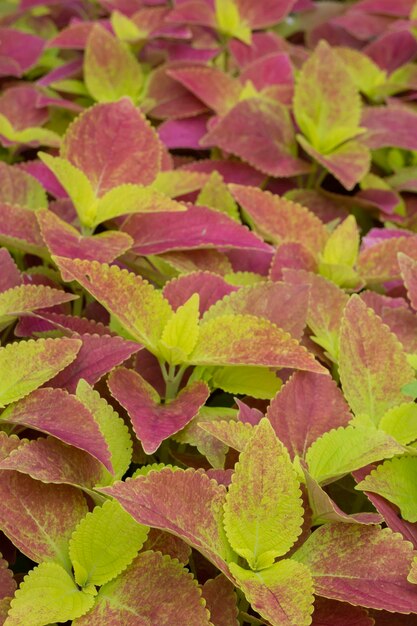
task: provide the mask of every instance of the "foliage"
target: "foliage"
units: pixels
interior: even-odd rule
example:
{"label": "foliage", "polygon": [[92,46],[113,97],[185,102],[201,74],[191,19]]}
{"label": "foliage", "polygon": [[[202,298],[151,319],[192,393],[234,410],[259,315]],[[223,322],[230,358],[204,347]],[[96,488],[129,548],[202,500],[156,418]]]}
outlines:
{"label": "foliage", "polygon": [[361,0],[333,3],[308,0],[4,0],[0,8],[0,623],[6,626],[45,626],[49,624],[153,626],[374,626],[417,625],[417,108],[417,6],[414,0]]}

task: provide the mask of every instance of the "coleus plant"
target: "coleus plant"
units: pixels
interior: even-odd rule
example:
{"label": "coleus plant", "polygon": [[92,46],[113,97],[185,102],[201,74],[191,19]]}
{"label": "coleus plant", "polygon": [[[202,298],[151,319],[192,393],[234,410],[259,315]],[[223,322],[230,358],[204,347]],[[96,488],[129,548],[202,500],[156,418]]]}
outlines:
{"label": "coleus plant", "polygon": [[361,0],[331,5],[310,0],[179,0],[11,1],[0,7],[0,424],[0,623],[6,626],[40,626],[59,623],[169,626],[376,626],[417,624],[417,220],[416,6],[414,0]]}

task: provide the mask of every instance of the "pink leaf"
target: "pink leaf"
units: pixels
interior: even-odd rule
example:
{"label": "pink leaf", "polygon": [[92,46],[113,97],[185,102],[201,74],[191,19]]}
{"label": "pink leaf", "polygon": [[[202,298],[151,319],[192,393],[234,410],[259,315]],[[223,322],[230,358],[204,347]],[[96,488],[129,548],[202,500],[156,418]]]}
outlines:
{"label": "pink leaf", "polygon": [[[9,569],[6,561],[0,556],[0,601],[5,598],[13,596],[17,586],[15,581],[13,577],[13,572]],[[0,612],[0,619],[2,617]]]}
{"label": "pink leaf", "polygon": [[159,254],[163,252],[174,250],[183,250],[217,247],[223,247],[242,248],[252,250],[270,250],[269,246],[247,228],[237,223],[226,215],[218,211],[204,207],[189,205],[186,212],[176,212],[174,216],[167,213],[153,214],[137,214],[127,219],[123,226],[123,231],[130,235],[135,242],[131,250],[140,255]]}
{"label": "pink leaf", "polygon": [[413,549],[410,543],[403,540],[400,536],[378,526],[371,526],[347,524],[327,524],[315,530],[299,550],[291,557],[308,566],[312,572],[316,595],[370,608],[382,609],[402,613],[417,612],[417,596],[414,586],[407,581],[413,558]]}
{"label": "pink leaf", "polygon": [[140,344],[122,339],[121,337],[104,334],[100,335],[94,334],[85,334],[81,335],[75,334],[71,336],[82,340],[82,345],[75,360],[55,377],[48,382],[48,386],[67,389],[70,393],[74,393],[78,383],[81,378],[86,380],[91,386],[97,382],[108,372],[125,361],[133,354],[142,348]]}
{"label": "pink leaf", "polygon": [[234,79],[229,75],[216,68],[200,66],[201,67],[188,67],[170,70],[169,75],[179,82],[219,115],[225,115],[238,101],[242,86],[238,80]]}
{"label": "pink leaf", "polygon": [[203,597],[206,601],[206,605],[210,612],[210,620],[213,626],[238,626],[238,611],[236,594],[232,583],[224,577],[221,573],[217,578],[207,580],[202,587],[202,593]]}
{"label": "pink leaf", "polygon": [[0,462],[1,470],[15,470],[23,474],[30,475],[33,479],[47,483],[67,484],[84,488],[91,489],[98,484],[102,484],[106,478],[106,472],[102,464],[84,450],[64,444],[59,440],[52,437],[46,437],[24,443],[7,458]]}
{"label": "pink leaf", "polygon": [[230,185],[230,189],[235,199],[254,224],[256,230],[266,238],[277,244],[287,240],[299,242],[314,254],[320,253],[328,237],[324,224],[312,213],[305,207],[268,192],[252,187],[237,185]]}
{"label": "pink leaf", "polygon": [[75,397],[60,389],[45,389],[37,389],[25,398],[9,406],[2,414],[2,419],[9,423],[21,425],[52,435],[64,442],[86,451],[99,460],[111,471],[110,451],[97,423],[93,416],[83,404]]}
{"label": "pink leaf", "polygon": [[367,130],[367,135],[361,140],[366,141],[367,146],[373,150],[385,147],[396,147],[408,150],[417,150],[417,114],[413,109],[402,106],[388,105],[389,106],[369,107],[365,108],[363,112],[361,123]]}
{"label": "pink leaf", "polygon": [[0,275],[0,293],[17,286],[21,285],[23,281],[21,274],[16,265],[10,253],[4,248],[0,248],[0,266],[1,270]]}
{"label": "pink leaf", "polygon": [[189,148],[195,150],[199,150],[200,146],[200,141],[207,131],[207,115],[200,115],[184,119],[176,119],[168,120],[159,126],[158,133],[161,140],[168,149],[185,148]]}
{"label": "pink leaf", "polygon": [[295,145],[294,131],[287,109],[278,102],[270,102],[257,98],[251,98],[240,102],[227,113],[207,134],[200,142],[201,146],[206,147],[216,146],[241,158],[252,166],[265,174],[276,177],[290,177],[309,172],[309,164],[293,156]]}
{"label": "pink leaf", "polygon": [[0,76],[14,76],[19,77],[36,64],[40,56],[44,46],[44,40],[36,36],[16,29],[0,27]]}
{"label": "pink leaf", "polygon": [[150,106],[147,112],[152,117],[158,119],[178,120],[179,121],[183,118],[187,118],[184,122],[192,124],[193,119],[187,119],[193,116],[197,116],[207,112],[206,105],[172,77],[168,74],[171,69],[178,68],[178,63],[174,64],[169,64],[156,68],[150,76],[147,97],[149,98]]}
{"label": "pink leaf", "polygon": [[417,52],[417,43],[412,30],[408,25],[405,27],[400,27],[396,30],[384,32],[363,49],[363,52],[370,58],[380,67],[390,73],[391,73],[405,64],[414,60]]}
{"label": "pink leaf", "polygon": [[209,390],[205,383],[198,381],[184,388],[175,399],[164,405],[160,404],[159,397],[156,391],[135,371],[124,368],[119,368],[110,374],[108,381],[109,388],[112,394],[128,412],[131,421],[136,434],[147,454],[153,454],[163,441],[184,428],[196,415],[209,396]]}
{"label": "pink leaf", "polygon": [[61,149],[61,155],[84,172],[98,196],[102,196],[112,188],[128,183],[148,185],[154,180],[160,168],[161,156],[161,148],[157,135],[139,109],[135,108],[130,99],[122,98],[119,102],[99,104],[89,108],[74,121],[66,132]]}
{"label": "pink leaf", "polygon": [[373,626],[374,622],[365,609],[325,598],[318,597],[315,599],[312,626]]}
{"label": "pink leaf", "polygon": [[37,98],[38,92],[31,84],[23,84],[12,87],[4,91],[0,97],[0,113],[4,115],[9,121],[15,130],[22,130],[29,127],[42,126],[48,118],[48,112],[46,108],[37,108]]}
{"label": "pink leaf", "polygon": [[237,288],[229,284],[222,278],[215,274],[207,272],[193,272],[174,279],[165,284],[163,291],[163,295],[169,302],[174,311],[182,305],[195,293],[199,293],[199,307],[201,316],[213,304],[227,295],[237,290]]}
{"label": "pink leaf", "polygon": [[403,253],[414,259],[417,259],[417,237],[413,235],[411,236],[399,236],[379,241],[370,247],[361,250],[358,260],[357,268],[368,284],[376,284],[401,278],[401,273],[398,261],[398,253]]}
{"label": "pink leaf", "polygon": [[140,523],[170,532],[179,537],[198,550],[230,578],[230,573],[226,563],[234,560],[235,556],[227,541],[223,525],[223,508],[226,496],[226,488],[207,477],[204,471],[191,469],[171,471],[168,467],[159,471],[152,471],[146,476],[140,476],[99,490],[116,498],[125,509]]}
{"label": "pink leaf", "polygon": [[255,3],[251,0],[237,0],[237,4],[241,19],[249,24],[253,30],[258,29],[262,29],[269,26],[272,26],[281,21],[289,14],[296,0],[258,0]]}
{"label": "pink leaf", "polygon": [[289,451],[291,458],[297,456],[304,458],[306,451],[314,441],[331,429],[347,425],[352,417],[347,404],[340,390],[331,378],[308,372],[295,372],[271,402],[268,408],[267,415],[278,437],[282,441]]}
{"label": "pink leaf", "polygon": [[203,172],[209,174],[216,170],[219,173],[227,184],[231,183],[257,186],[261,184],[265,177],[252,167],[245,163],[231,160],[202,159],[185,165],[181,169],[185,169],[191,171]]}
{"label": "pink leaf", "polygon": [[400,266],[401,272],[408,294],[412,307],[417,311],[417,261],[414,259],[402,253],[398,253],[398,261]]}
{"label": "pink leaf", "polygon": [[165,531],[153,528],[151,528],[141,551],[151,550],[156,551],[169,556],[174,559],[178,559],[180,563],[187,564],[191,554],[191,549],[189,545],[174,535]]}
{"label": "pink leaf", "polygon": [[45,560],[59,560],[67,567],[69,566],[68,549],[68,542],[75,528],[88,511],[87,504],[81,492],[73,487],[65,485],[51,485],[42,483],[20,473],[12,471],[2,471],[0,475],[0,496],[2,504],[0,511],[0,528],[15,545],[24,554],[36,562],[41,562]]}
{"label": "pink leaf", "polygon": [[92,236],[83,236],[74,228],[62,220],[51,211],[45,210],[36,213],[43,238],[51,254],[65,257],[92,260],[110,263],[117,257],[126,252],[132,246],[132,239],[125,233],[113,231],[108,231]]}
{"label": "pink leaf", "polygon": [[37,221],[35,213],[32,211],[5,203],[0,203],[0,244],[8,246],[15,247],[19,250],[43,256],[46,250]]}
{"label": "pink leaf", "polygon": [[284,242],[278,246],[278,247],[271,263],[269,274],[269,278],[274,281],[279,281],[283,279],[283,269],[287,269],[304,270],[313,272],[316,268],[316,262],[313,255],[301,243],[293,242]]}

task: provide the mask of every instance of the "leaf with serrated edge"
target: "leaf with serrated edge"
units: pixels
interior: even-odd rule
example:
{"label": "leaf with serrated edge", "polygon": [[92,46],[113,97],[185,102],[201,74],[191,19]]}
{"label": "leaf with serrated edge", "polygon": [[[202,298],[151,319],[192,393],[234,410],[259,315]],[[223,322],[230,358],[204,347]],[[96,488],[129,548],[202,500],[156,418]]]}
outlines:
{"label": "leaf with serrated edge", "polygon": [[300,563],[286,559],[284,559],[261,571],[255,572],[243,569],[235,563],[230,564],[230,568],[244,594],[254,608],[265,618],[273,624],[281,626],[309,626],[311,622],[311,616],[313,609],[313,583],[311,575],[307,567]]}
{"label": "leaf with serrated edge", "polygon": [[417,611],[417,595],[413,586],[406,581],[414,554],[412,545],[398,534],[378,526],[369,526],[348,524],[326,524],[313,532],[299,550],[291,558],[305,564],[312,573],[316,595],[370,608],[383,609],[393,612],[408,613]]}
{"label": "leaf with serrated edge", "polygon": [[306,458],[310,474],[320,483],[332,482],[344,475],[377,461],[404,453],[406,449],[386,433],[373,427],[354,426],[350,425],[345,428],[341,428],[330,430],[314,442],[307,451]]}
{"label": "leaf with serrated edge", "polygon": [[215,368],[210,383],[213,388],[219,388],[229,393],[249,395],[254,398],[265,399],[271,399],[281,387],[281,382],[274,372],[266,368],[246,366],[237,366],[227,367],[223,367]]}
{"label": "leaf with serrated edge", "polygon": [[42,208],[47,208],[48,204],[46,193],[44,189],[37,179],[16,165],[9,165],[5,162],[1,162],[0,167],[0,202],[6,202],[12,205],[17,205],[24,208],[35,210]]}
{"label": "leaf with serrated edge", "polygon": [[417,457],[409,457],[395,458],[380,465],[356,486],[356,489],[376,493],[382,496],[399,507],[403,519],[412,522],[417,522],[417,508],[416,499],[417,491],[416,487],[417,473]]}
{"label": "leaf with serrated edge", "polygon": [[347,426],[352,416],[340,390],[330,377],[326,377],[309,372],[295,372],[271,402],[267,410],[267,415],[278,437],[288,450],[292,459],[296,456],[304,458],[306,451],[316,439],[331,429],[341,426]]}
{"label": "leaf with serrated edge", "polygon": [[129,467],[131,461],[133,444],[127,427],[123,419],[121,419],[112,406],[93,389],[86,381],[82,379],[78,383],[76,391],[77,398],[83,403],[92,414],[97,422],[110,450],[112,464],[114,472],[113,480],[120,480]]}
{"label": "leaf with serrated edge", "polygon": [[60,156],[68,160],[85,174],[91,184],[96,196],[101,197],[112,188],[128,183],[147,185],[151,183],[159,172],[161,159],[161,145],[156,133],[140,110],[136,108],[129,98],[124,97],[117,102],[97,104],[78,116],[68,128],[63,139]]}
{"label": "leaf with serrated edge", "polygon": [[210,620],[213,626],[238,626],[238,611],[236,595],[233,584],[224,577],[221,573],[216,578],[207,580],[202,587],[202,593],[203,597],[206,601],[206,605],[210,612]]}
{"label": "leaf with serrated edge", "polygon": [[170,364],[177,365],[186,362],[188,356],[192,353],[197,341],[199,330],[199,294],[193,294],[186,302],[177,309],[172,317],[167,322],[163,330],[161,338],[158,346],[158,350]]}
{"label": "leaf with serrated edge", "polygon": [[47,433],[70,445],[74,446],[86,451],[103,463],[109,471],[112,471],[109,448],[93,415],[76,397],[61,389],[44,388],[36,390],[25,398],[9,406],[2,414],[0,419],[13,424],[22,425]]}
{"label": "leaf with serrated edge", "polygon": [[[8,564],[2,557],[0,552],[0,601],[5,598],[9,596],[13,596],[16,588],[16,583],[13,576],[13,572],[8,568]],[[1,612],[0,615],[1,618]]]}
{"label": "leaf with serrated edge", "polygon": [[413,402],[409,402],[394,407],[388,410],[383,416],[379,424],[379,428],[388,434],[400,443],[406,445],[417,439],[417,405]]}
{"label": "leaf with serrated edge", "polygon": [[56,305],[72,301],[78,297],[57,289],[42,285],[30,285],[26,284],[17,286],[0,293],[0,328],[6,326],[20,316],[44,308],[52,307]]}
{"label": "leaf with serrated edge", "polygon": [[136,341],[143,343],[151,352],[155,350],[166,323],[173,313],[169,304],[163,297],[161,293],[141,277],[115,266],[110,266],[92,261],[81,261],[55,257],[59,267],[61,267],[79,283],[111,313]]}
{"label": "leaf with serrated edge", "polygon": [[321,256],[323,262],[331,264],[337,264],[346,265],[350,267],[354,266],[358,256],[360,239],[358,227],[354,216],[350,215],[333,231],[326,243]]}
{"label": "leaf with serrated edge", "polygon": [[230,216],[231,218],[240,223],[240,217],[238,207],[222,177],[216,170],[211,173],[209,178],[202,188],[196,202],[197,205],[207,206],[214,209],[220,210]]}
{"label": "leaf with serrated edge", "polygon": [[116,101],[123,96],[129,96],[136,102],[143,83],[142,73],[140,65],[134,56],[120,41],[101,26],[94,25],[87,40],[84,59],[84,76],[86,87],[95,100],[102,102],[109,102]]}
{"label": "leaf with serrated edge", "polygon": [[139,523],[171,532],[199,551],[211,561],[225,574],[230,577],[230,573],[227,564],[237,558],[227,540],[223,526],[223,507],[226,495],[225,487],[208,478],[204,471],[191,469],[173,471],[168,468],[157,471],[152,471],[146,476],[139,476],[99,490],[115,498]]}
{"label": "leaf with serrated edge", "polygon": [[190,422],[204,404],[210,394],[207,385],[201,381],[192,382],[182,389],[173,400],[164,404],[160,403],[159,395],[149,383],[135,371],[124,368],[118,368],[111,373],[108,380],[108,385],[111,393],[128,412],[134,430],[144,449],[147,454],[153,454],[163,441],[182,429]]}
{"label": "leaf with serrated edge", "polygon": [[263,569],[272,565],[276,557],[286,554],[295,542],[300,533],[303,520],[303,507],[301,498],[300,485],[286,449],[277,438],[269,421],[264,417],[255,429],[249,441],[240,455],[226,499],[224,522],[227,537],[234,550],[248,561],[251,568],[255,570]]}
{"label": "leaf with serrated edge", "polygon": [[72,533],[79,522],[87,512],[87,504],[81,492],[73,487],[65,485],[52,485],[46,484],[14,471],[2,471],[0,475],[0,496],[2,504],[0,511],[0,528],[7,535],[17,548],[34,561],[55,560],[61,562],[68,570],[70,567],[68,552],[68,542]]}
{"label": "leaf with serrated edge", "polygon": [[328,374],[327,370],[319,364],[309,352],[287,333],[279,328],[268,320],[249,315],[223,315],[202,323],[196,347],[188,359],[190,363],[201,365],[247,365],[273,367],[286,367],[311,371],[321,374]]}
{"label": "leaf with serrated edge", "polygon": [[73,622],[74,626],[118,626],[122,623],[126,626],[137,626],[141,624],[152,624],[160,626],[173,626],[180,623],[189,626],[212,626],[201,596],[201,591],[191,574],[176,560],[157,552],[148,551],[139,554],[130,566],[117,578],[101,588],[96,598],[95,606],[89,613]]}
{"label": "leaf with serrated edge", "polygon": [[410,301],[414,310],[417,310],[417,261],[414,259],[400,252],[398,255],[398,262],[401,270],[401,274],[403,278],[408,294]]}
{"label": "leaf with serrated edge", "polygon": [[5,626],[38,626],[51,623],[55,621],[62,622],[75,619],[88,612],[94,603],[93,595],[85,593],[79,589],[68,572],[56,563],[42,563],[37,567],[30,571],[24,580],[12,601],[8,616],[5,622]]}
{"label": "leaf with serrated edge", "polygon": [[403,386],[414,380],[414,371],[407,362],[405,353],[397,338],[383,323],[380,317],[357,296],[353,295],[346,306],[340,331],[339,370],[344,394],[351,408],[356,415],[364,414],[369,416],[376,425],[387,410],[405,400],[401,390]]}
{"label": "leaf with serrated edge", "polygon": [[313,147],[323,154],[327,154],[339,145],[356,136],[361,132],[359,125],[361,113],[361,102],[359,94],[344,63],[340,58],[325,41],[321,41],[303,66],[296,83],[294,99],[294,114],[298,125]]}
{"label": "leaf with serrated edge", "polygon": [[244,450],[246,446],[251,439],[254,432],[254,428],[251,424],[239,422],[233,420],[227,421],[224,420],[220,421],[200,421],[198,426],[205,431],[218,439],[228,446],[240,452]]}
{"label": "leaf with serrated edge", "polygon": [[75,580],[80,587],[100,586],[108,582],[117,576],[126,568],[136,555],[146,539],[148,532],[148,527],[140,525],[123,509],[117,501],[106,501],[101,507],[97,507],[80,522],[72,536],[69,545],[69,552],[74,571]]}
{"label": "leaf with serrated edge", "polygon": [[36,341],[32,340],[9,344],[5,347],[0,348],[0,406],[3,407],[24,397],[50,379],[74,360],[81,346],[81,342],[77,339],[67,338],[59,338],[55,339],[40,339]]}

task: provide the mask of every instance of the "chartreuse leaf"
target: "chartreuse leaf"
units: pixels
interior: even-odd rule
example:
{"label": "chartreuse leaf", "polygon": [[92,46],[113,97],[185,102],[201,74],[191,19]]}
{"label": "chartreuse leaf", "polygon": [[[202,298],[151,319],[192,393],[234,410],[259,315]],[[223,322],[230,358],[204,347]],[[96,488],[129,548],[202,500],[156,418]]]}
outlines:
{"label": "chartreuse leaf", "polygon": [[110,102],[119,100],[123,96],[128,96],[136,103],[143,84],[143,75],[140,65],[134,56],[124,44],[99,25],[95,25],[88,38],[84,59],[84,79],[88,90],[95,100],[99,102]]}
{"label": "chartreuse leaf", "polygon": [[357,296],[353,295],[346,306],[341,325],[339,355],[339,370],[344,394],[351,408],[356,415],[367,415],[376,425],[388,409],[405,401],[401,390],[404,386],[414,380],[414,369],[408,364],[404,350],[397,338],[382,321],[380,317]]}
{"label": "chartreuse leaf", "polygon": [[215,12],[217,24],[220,31],[225,35],[239,39],[249,45],[251,41],[251,31],[249,26],[243,22],[239,12],[238,3],[234,0],[215,0]]}
{"label": "chartreuse leaf", "polygon": [[74,360],[82,344],[81,340],[63,337],[55,339],[40,339],[36,341],[31,340],[8,344],[7,346],[0,348],[0,407],[3,407],[22,398],[52,378]]}
{"label": "chartreuse leaf", "polygon": [[129,467],[131,461],[133,444],[127,427],[123,419],[119,417],[110,404],[95,391],[85,380],[81,379],[77,385],[76,394],[78,398],[92,414],[97,422],[109,448],[111,462],[114,472],[114,476],[107,472],[109,481],[110,482],[121,479]]}
{"label": "chartreuse leaf", "polygon": [[249,395],[254,398],[265,399],[271,399],[281,387],[281,381],[274,372],[266,368],[246,366],[237,366],[227,367],[215,367],[209,383],[212,388],[219,388],[229,393]]}
{"label": "chartreuse leaf", "polygon": [[106,501],[101,507],[97,507],[80,522],[72,536],[69,545],[69,553],[74,569],[75,581],[82,587],[89,588],[93,585],[100,586],[108,582],[120,574],[134,558],[146,540],[149,528],[138,523],[123,509],[117,501]]}
{"label": "chartreuse leaf", "polygon": [[167,322],[163,330],[161,338],[158,345],[158,351],[164,358],[169,363],[173,365],[184,363],[192,352],[197,342],[199,331],[199,296],[196,292],[181,306],[177,309],[173,315]]}
{"label": "chartreuse leaf", "polygon": [[0,329],[5,327],[15,320],[19,316],[38,309],[50,307],[76,299],[76,296],[67,293],[62,290],[54,289],[48,286],[42,285],[32,285],[24,284],[8,289],[0,294]]}
{"label": "chartreuse leaf", "polygon": [[254,433],[254,427],[249,423],[244,423],[239,421],[229,420],[216,421],[199,421],[198,427],[215,437],[226,445],[240,452],[244,450],[246,446],[251,439]]}
{"label": "chartreuse leaf", "polygon": [[231,218],[240,223],[239,211],[236,203],[221,175],[217,171],[213,171],[208,180],[203,187],[197,199],[196,204],[210,207],[222,211],[231,217]]}
{"label": "chartreuse leaf", "polygon": [[59,267],[64,269],[67,274],[77,281],[99,302],[110,312],[129,334],[131,338],[145,345],[151,352],[155,353],[164,328],[173,312],[168,302],[161,293],[141,277],[113,265],[101,264],[95,261],[87,261],[75,260],[59,257],[55,257]]}
{"label": "chartreuse leaf", "polygon": [[372,427],[356,427],[351,425],[345,428],[334,429],[326,433],[312,444],[306,454],[306,459],[311,476],[319,483],[329,482],[353,471],[362,468],[370,463],[404,453],[404,448],[391,437],[384,432]]}
{"label": "chartreuse leaf", "polygon": [[319,269],[320,274],[342,287],[348,288],[353,287],[358,283],[359,278],[357,274],[353,269],[356,263],[358,257],[360,240],[358,227],[354,216],[350,215],[333,231],[326,243],[323,251],[320,256]]}
{"label": "chartreuse leaf", "polygon": [[112,26],[114,32],[119,40],[126,42],[133,42],[138,40],[142,37],[142,32],[135,22],[128,17],[122,13],[116,10],[111,13],[110,19]]}
{"label": "chartreuse leaf", "polygon": [[119,576],[101,588],[97,596],[94,608],[86,615],[74,622],[74,626],[97,626],[126,625],[173,626],[180,624],[187,626],[211,626],[210,615],[201,596],[201,589],[191,574],[175,559],[156,551],[149,550],[139,554],[130,566]]}
{"label": "chartreuse leaf", "polygon": [[11,605],[5,625],[10,626],[40,626],[57,622],[64,622],[78,618],[88,612],[94,604],[94,599],[93,595],[80,590],[70,575],[58,563],[42,563],[37,567],[30,571],[17,591]]}
{"label": "chartreuse leaf", "polygon": [[394,407],[388,410],[383,416],[379,424],[379,428],[388,434],[400,443],[405,445],[417,440],[417,405],[413,402],[409,402]]}
{"label": "chartreuse leaf", "polygon": [[395,458],[380,465],[374,470],[362,481],[356,486],[356,489],[376,493],[382,496],[399,507],[402,517],[406,520],[412,522],[417,522],[417,458],[413,456]]}
{"label": "chartreuse leaf", "polygon": [[84,173],[65,159],[60,157],[55,157],[39,151],[38,156],[48,167],[54,174],[69,195],[74,205],[81,223],[88,227],[92,227],[96,210],[97,199],[93,189],[88,179]]}
{"label": "chartreuse leaf", "polygon": [[341,144],[357,136],[362,130],[359,126],[361,114],[361,103],[359,94],[349,72],[341,58],[325,41],[320,41],[315,50],[304,64],[297,80],[293,104],[295,117],[299,127],[312,146],[321,154],[329,154]]}
{"label": "chartreuse leaf", "polygon": [[9,120],[2,114],[0,114],[0,134],[9,141],[13,143],[30,144],[34,143],[53,147],[57,147],[60,145],[61,139],[59,135],[51,130],[40,127],[30,127],[20,130],[15,130]]}
{"label": "chartreuse leaf", "polygon": [[295,542],[300,533],[303,520],[303,511],[299,482],[287,451],[278,439],[268,419],[264,418],[260,422],[239,458],[226,499],[225,507],[224,524],[228,539],[235,552],[246,559],[253,570],[260,570],[272,565],[276,557],[286,554]]}
{"label": "chartreuse leaf", "polygon": [[378,96],[378,91],[385,83],[387,79],[387,72],[381,69],[377,64],[373,62],[371,58],[358,50],[352,48],[336,47],[334,50],[344,63],[355,85],[363,94],[372,99]]}
{"label": "chartreuse leaf", "polygon": [[309,626],[311,622],[311,615],[313,611],[314,591],[312,576],[308,568],[304,565],[288,559],[284,559],[261,571],[254,572],[243,568],[236,564],[230,564],[231,571],[251,605],[266,619],[272,624],[286,626]]}

